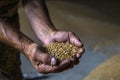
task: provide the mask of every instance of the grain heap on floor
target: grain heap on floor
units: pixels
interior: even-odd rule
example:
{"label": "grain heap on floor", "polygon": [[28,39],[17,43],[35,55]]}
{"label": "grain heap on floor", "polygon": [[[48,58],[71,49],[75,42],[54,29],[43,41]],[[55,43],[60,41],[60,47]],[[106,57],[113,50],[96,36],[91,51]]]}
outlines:
{"label": "grain heap on floor", "polygon": [[84,79],[82,80],[120,80],[120,54],[115,56],[114,56],[103,63],[101,64],[95,69]]}
{"label": "grain heap on floor", "polygon": [[55,42],[53,43],[52,43],[48,45],[45,46],[47,53],[52,54],[50,55],[54,56],[60,60],[69,59],[71,59],[78,51],[79,50],[78,47],[73,44],[67,43],[63,43]]}

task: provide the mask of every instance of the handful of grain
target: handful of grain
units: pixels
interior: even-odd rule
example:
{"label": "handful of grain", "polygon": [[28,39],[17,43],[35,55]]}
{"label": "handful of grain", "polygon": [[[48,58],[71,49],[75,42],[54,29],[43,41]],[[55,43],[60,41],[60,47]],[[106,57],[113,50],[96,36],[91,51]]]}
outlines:
{"label": "handful of grain", "polygon": [[55,43],[51,43],[45,46],[47,53],[51,54],[51,55],[56,57],[56,58],[60,60],[69,59],[71,58],[78,52],[79,48],[73,44],[69,43],[65,43],[53,42]]}

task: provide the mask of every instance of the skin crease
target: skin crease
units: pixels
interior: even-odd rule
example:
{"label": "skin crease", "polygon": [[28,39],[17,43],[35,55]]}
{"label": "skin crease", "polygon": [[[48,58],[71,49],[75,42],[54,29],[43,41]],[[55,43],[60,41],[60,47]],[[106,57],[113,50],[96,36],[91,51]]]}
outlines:
{"label": "skin crease", "polygon": [[[23,0],[23,6],[25,10],[26,14],[27,17],[31,24],[33,28],[33,29],[40,40],[43,44],[44,45],[48,44],[52,42],[67,42],[72,43],[79,47],[79,49],[78,53],[73,59],[69,60],[65,60],[61,62],[54,58],[50,55],[46,53],[42,50],[42,45],[39,45],[34,42],[29,38],[26,36],[21,32],[11,27],[13,25],[11,25],[6,21],[2,19],[0,19],[0,41],[8,44],[14,47],[20,51],[23,52],[26,57],[30,60],[32,64],[38,72],[46,74],[47,73],[54,73],[59,72],[72,68],[74,65],[79,63],[79,59],[84,51],[84,49],[80,40],[76,36],[75,34],[71,32],[61,31],[57,30],[53,25],[49,17],[48,13],[44,0]],[[51,60],[54,60],[55,65],[51,65]]]}

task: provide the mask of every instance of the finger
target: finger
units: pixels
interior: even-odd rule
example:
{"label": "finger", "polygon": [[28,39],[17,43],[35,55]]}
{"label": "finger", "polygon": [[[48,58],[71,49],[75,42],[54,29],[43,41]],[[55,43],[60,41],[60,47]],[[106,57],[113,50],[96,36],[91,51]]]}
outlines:
{"label": "finger", "polygon": [[82,47],[83,45],[79,38],[77,37],[76,36],[74,33],[70,32],[69,33],[70,42],[74,44],[79,47]]}
{"label": "finger", "polygon": [[39,63],[38,62],[50,65],[56,65],[57,63],[57,59],[54,57],[46,53],[42,52],[40,52],[38,51],[34,56],[34,57],[35,62]]}
{"label": "finger", "polygon": [[42,64],[40,65],[38,65],[38,72],[45,74],[53,72],[56,67],[52,66],[53,65]]}
{"label": "finger", "polygon": [[75,65],[79,64],[80,63],[79,59],[77,59]]}
{"label": "finger", "polygon": [[39,67],[38,71],[45,74],[48,73],[55,73],[63,71],[69,69],[70,67],[74,67],[72,66],[71,65],[71,61],[69,60],[63,60],[65,61],[61,62],[62,63],[57,66],[52,66],[44,64],[39,65],[38,69]]}
{"label": "finger", "polygon": [[80,60],[79,62],[79,57],[78,59],[75,55],[71,60],[74,62],[74,66],[75,65],[79,64]]}
{"label": "finger", "polygon": [[79,48],[79,50],[77,54],[76,55],[77,58],[80,58],[84,52],[86,50],[83,48]]}
{"label": "finger", "polygon": [[60,31],[56,33],[54,37],[55,39],[55,41],[60,42],[66,42],[68,38],[68,33],[63,31]]}
{"label": "finger", "polygon": [[67,70],[73,67],[74,64],[73,61],[69,60],[65,60],[62,62],[61,63],[58,67],[56,71],[55,69],[55,72],[61,72],[65,70]]}

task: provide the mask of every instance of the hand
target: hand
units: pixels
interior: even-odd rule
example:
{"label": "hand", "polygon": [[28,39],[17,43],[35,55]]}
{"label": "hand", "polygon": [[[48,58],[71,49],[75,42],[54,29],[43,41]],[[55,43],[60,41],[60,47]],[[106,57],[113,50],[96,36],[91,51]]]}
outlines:
{"label": "hand", "polygon": [[59,72],[72,68],[74,65],[79,63],[79,59],[84,51],[84,48],[81,46],[83,46],[80,40],[78,40],[80,39],[76,37],[75,34],[74,34],[70,32],[61,31],[57,31],[49,35],[47,35],[46,39],[44,39],[41,41],[45,44],[43,45],[46,45],[53,42],[67,42],[72,43],[79,47],[79,50],[77,54],[73,59],[69,60],[65,59],[67,60],[64,60],[58,64],[57,64],[59,61],[50,55],[44,52],[45,51],[41,48],[43,47],[41,47],[36,44],[32,44],[29,48],[27,54],[28,52],[28,57],[31,62],[35,68],[38,72],[46,74],[47,73],[54,73]]}
{"label": "hand", "polygon": [[61,31],[54,31],[52,32],[48,35],[45,36],[47,36],[46,39],[41,39],[40,37],[41,41],[45,44],[43,45],[46,45],[53,42],[67,42],[75,44],[78,48],[79,46],[79,51],[78,52],[74,58],[71,60],[75,63],[70,65],[78,64],[79,63],[79,59],[82,55],[82,54],[84,51],[83,45],[80,40],[75,34],[71,32]]}
{"label": "hand", "polygon": [[[57,64],[57,59],[56,59],[50,55],[44,52],[45,51],[41,48],[43,47],[41,47],[36,44],[31,44],[33,45],[30,45],[26,53],[28,54],[26,55],[31,62],[32,64],[38,72],[46,74],[47,73],[54,73],[63,71],[68,69],[74,66],[72,65],[70,65],[74,63],[73,62],[72,60],[65,60],[63,61],[59,64]],[[54,65],[51,65],[52,64]]]}
{"label": "hand", "polygon": [[51,33],[50,36],[47,35],[46,39],[41,39],[44,44],[45,45],[49,44],[53,42],[66,42],[75,44],[78,48],[79,46],[79,50],[77,54],[76,55],[77,59],[78,57],[79,59],[84,51],[83,45],[79,38],[73,33],[72,32],[60,31],[55,31]]}

